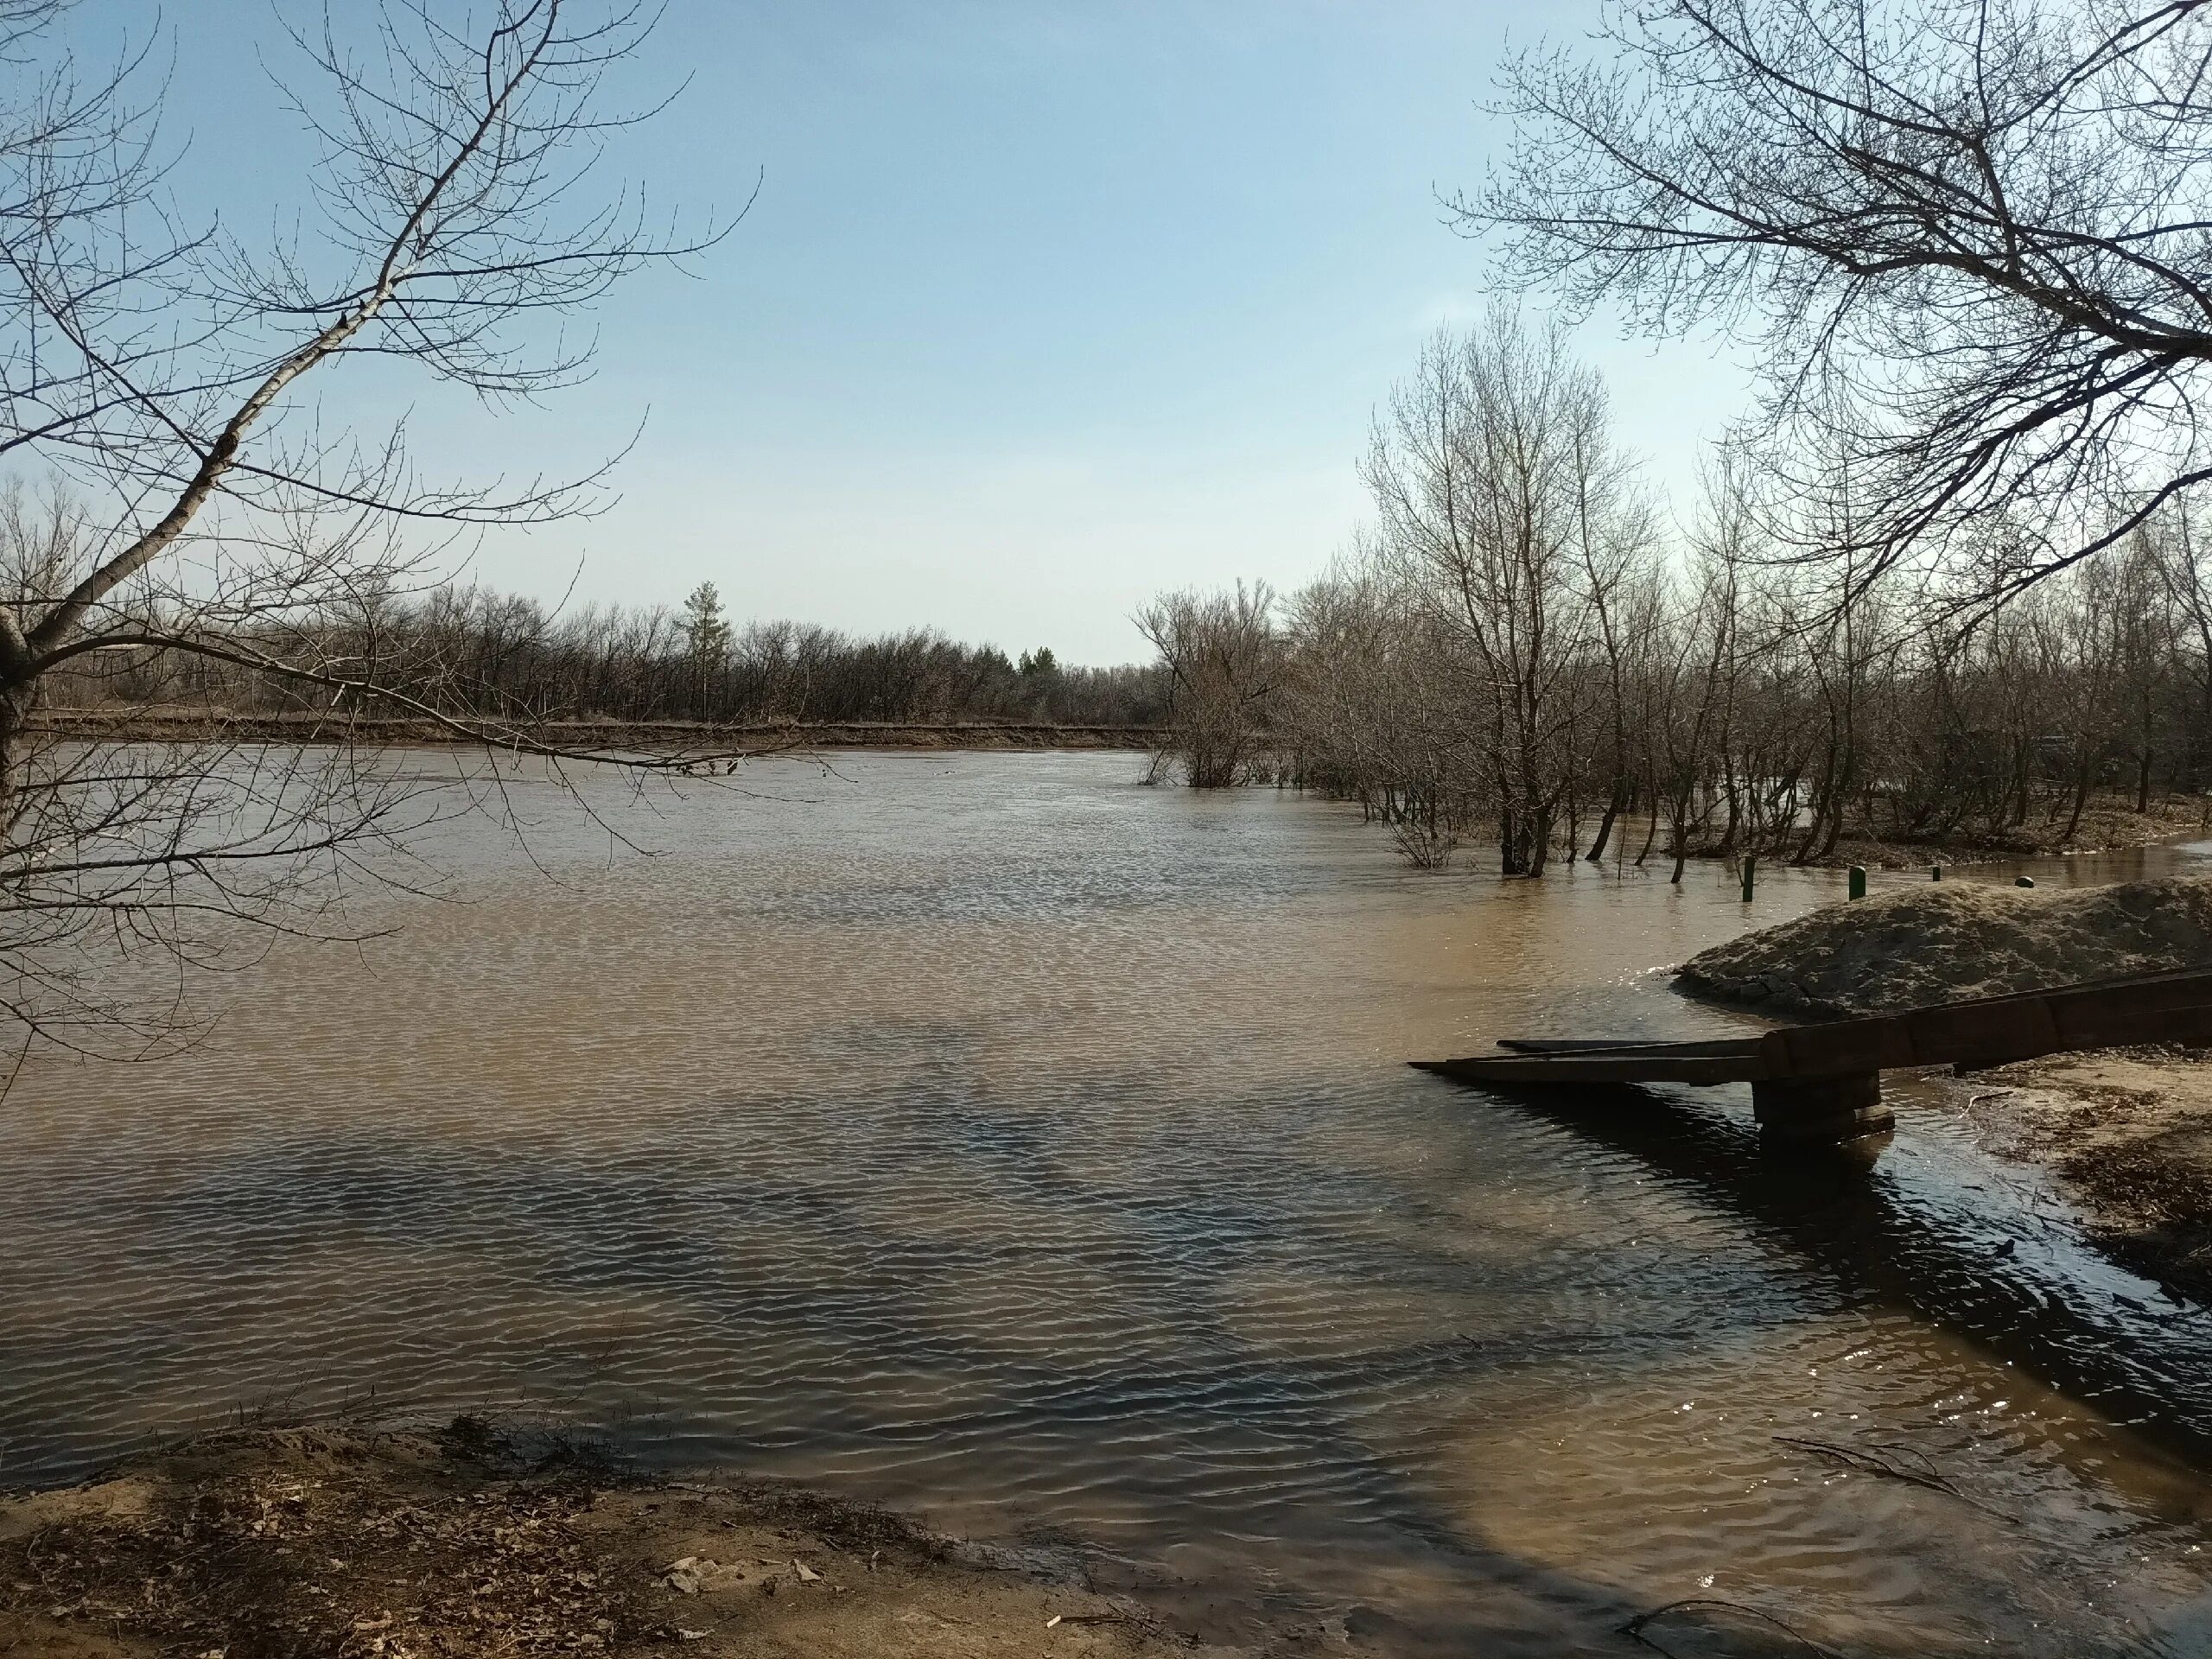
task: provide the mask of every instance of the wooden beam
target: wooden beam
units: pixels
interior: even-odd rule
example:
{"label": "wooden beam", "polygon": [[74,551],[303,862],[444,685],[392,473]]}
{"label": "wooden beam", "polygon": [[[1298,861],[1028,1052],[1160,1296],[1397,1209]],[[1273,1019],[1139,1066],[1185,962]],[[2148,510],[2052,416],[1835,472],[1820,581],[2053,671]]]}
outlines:
{"label": "wooden beam", "polygon": [[2064,1051],[2158,1040],[2212,1044],[2212,969],[2194,969],[2088,982],[2056,989],[1961,1001],[1896,1014],[1778,1027],[1757,1037],[1657,1043],[1578,1039],[1514,1039],[1500,1042],[1501,1054],[1414,1063],[1424,1070],[1471,1083],[1543,1084],[1722,1083],[1865,1078],[1887,1069],[1944,1065],[1983,1066]]}

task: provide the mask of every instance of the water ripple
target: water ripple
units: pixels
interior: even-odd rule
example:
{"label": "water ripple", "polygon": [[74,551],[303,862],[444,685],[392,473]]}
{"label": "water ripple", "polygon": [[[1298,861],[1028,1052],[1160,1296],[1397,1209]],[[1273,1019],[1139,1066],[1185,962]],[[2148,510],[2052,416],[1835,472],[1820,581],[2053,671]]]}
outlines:
{"label": "water ripple", "polygon": [[[1137,787],[1120,756],[855,757],[781,803],[699,793],[640,826],[666,855],[625,866],[555,817],[534,849],[564,880],[543,883],[488,830],[448,830],[470,902],[414,909],[370,957],[300,946],[240,981],[232,1019],[200,1051],[142,1069],[35,1061],[0,1116],[0,1474],[64,1480],[133,1443],[265,1399],[552,1409],[603,1426],[670,1465],[732,1459],[924,1507],[950,1525],[1068,1548],[1228,1640],[1324,1619],[1383,1651],[1611,1652],[1625,1611],[1697,1593],[1769,1605],[1854,1651],[2079,1653],[2203,1650],[2212,1333],[2196,1312],[2145,1326],[2112,1297],[2127,1285],[2039,1195],[2009,1185],[1904,1093],[1907,1132],[1878,1165],[1772,1160],[1726,1094],[1535,1106],[1451,1089],[1400,1064],[1537,1027],[1680,1035],[1723,1027],[1646,973],[1745,925],[1721,872],[1667,882],[1578,867],[1541,884],[1409,876],[1341,811],[1260,791],[1216,799]],[[1959,1497],[1858,1476],[1775,1438],[1909,1446],[1947,1471]],[[1752,918],[1772,920],[1825,897],[1821,875],[1773,876]]]}

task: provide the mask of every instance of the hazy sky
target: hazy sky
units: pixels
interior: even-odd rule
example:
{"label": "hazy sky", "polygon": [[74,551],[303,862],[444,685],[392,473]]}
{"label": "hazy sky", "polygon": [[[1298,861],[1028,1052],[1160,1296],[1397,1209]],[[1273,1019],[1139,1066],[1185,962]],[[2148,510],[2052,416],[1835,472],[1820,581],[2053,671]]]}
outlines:
{"label": "hazy sky", "polygon": [[[430,397],[418,421],[425,451],[491,469],[569,465],[645,429],[620,475],[622,504],[600,520],[487,543],[475,568],[495,583],[556,594],[581,556],[580,596],[669,604],[709,577],[740,616],[788,615],[865,631],[915,625],[1096,663],[1141,655],[1128,612],[1157,588],[1258,576],[1289,588],[1319,570],[1363,514],[1354,466],[1372,409],[1438,324],[1480,308],[1481,252],[1444,226],[1437,192],[1477,182],[1499,134],[1478,109],[1504,41],[1580,29],[1590,5],[1404,0],[677,0],[635,73],[639,87],[693,76],[689,92],[620,157],[658,200],[730,211],[760,185],[752,213],[692,278],[658,273],[620,290],[601,315],[601,374],[545,412],[500,416]],[[295,201],[303,150],[246,39],[277,41],[267,0],[197,0],[137,18],[175,58],[168,130],[232,221]],[[1744,377],[1708,346],[1654,349],[1593,327],[1584,346],[1612,382],[1624,435],[1684,503],[1698,446],[1742,402]],[[329,382],[326,410],[346,410],[346,388]]]}

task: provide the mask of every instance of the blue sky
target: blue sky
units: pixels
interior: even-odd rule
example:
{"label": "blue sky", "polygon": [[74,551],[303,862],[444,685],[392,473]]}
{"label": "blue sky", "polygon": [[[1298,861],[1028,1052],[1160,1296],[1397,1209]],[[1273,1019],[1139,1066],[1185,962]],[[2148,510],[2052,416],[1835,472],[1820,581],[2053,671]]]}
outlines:
{"label": "blue sky", "polygon": [[[475,557],[486,580],[532,591],[589,598],[671,604],[709,577],[740,616],[791,616],[865,631],[916,625],[1096,663],[1142,654],[1128,613],[1158,588],[1259,576],[1287,588],[1321,569],[1363,512],[1354,467],[1371,410],[1439,322],[1472,316],[1482,304],[1482,254],[1442,224],[1437,191],[1476,183],[1499,135],[1477,108],[1506,39],[1580,32],[1591,6],[1417,0],[819,0],[814,4],[674,0],[658,34],[629,73],[641,89],[692,77],[688,92],[618,157],[660,200],[728,212],[760,187],[750,215],[692,276],[658,272],[620,291],[601,312],[600,376],[546,410],[499,416],[426,390],[415,419],[425,451],[488,470],[574,466],[645,429],[620,475],[620,505],[594,522],[493,538]],[[175,55],[168,133],[190,145],[179,189],[250,228],[299,196],[296,130],[243,41],[278,41],[268,0],[197,0],[135,17]],[[1743,403],[1745,377],[1708,344],[1654,348],[1593,324],[1581,343],[1612,382],[1623,434],[1685,509],[1699,446]],[[334,381],[321,387],[327,416],[355,407]],[[100,29],[134,13],[103,6]]]}

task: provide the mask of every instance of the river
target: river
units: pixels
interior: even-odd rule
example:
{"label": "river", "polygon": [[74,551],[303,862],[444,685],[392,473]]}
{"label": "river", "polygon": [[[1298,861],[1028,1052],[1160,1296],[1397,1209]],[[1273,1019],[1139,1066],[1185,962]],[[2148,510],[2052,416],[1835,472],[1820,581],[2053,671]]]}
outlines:
{"label": "river", "polygon": [[[1127,754],[865,754],[758,762],[737,779],[635,802],[618,779],[587,779],[597,819],[518,774],[528,845],[482,817],[439,830],[450,899],[365,899],[403,931],[359,947],[290,943],[219,986],[227,1017],[191,1052],[131,1067],[35,1056],[0,1108],[0,1482],[60,1481],[141,1441],[267,1407],[432,1417],[480,1408],[584,1425],[665,1468],[736,1464],[893,1503],[1133,1589],[1212,1639],[1388,1653],[1619,1654],[1631,1613],[1686,1597],[1758,1606],[1850,1653],[2202,1654],[2212,1639],[2212,1319],[2101,1262],[2033,1175],[1983,1160],[1916,1084],[1893,1090],[1900,1130],[1879,1157],[1762,1154],[1741,1088],[1543,1107],[1456,1087],[1403,1065],[1517,1033],[1705,1034],[1744,1025],[1675,995],[1662,969],[1707,944],[1840,897],[1840,873],[1768,870],[1747,906],[1724,869],[1560,866],[1540,882],[1408,872],[1355,812],[1284,793],[1147,789]],[[1952,1490],[1853,1471],[1805,1441],[1870,1449]]]}

